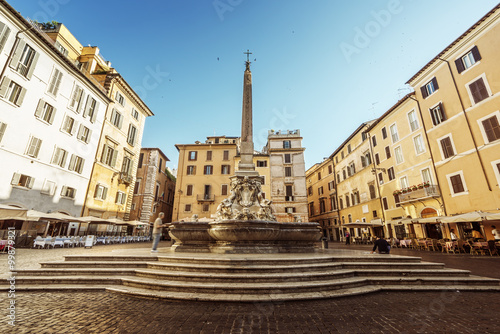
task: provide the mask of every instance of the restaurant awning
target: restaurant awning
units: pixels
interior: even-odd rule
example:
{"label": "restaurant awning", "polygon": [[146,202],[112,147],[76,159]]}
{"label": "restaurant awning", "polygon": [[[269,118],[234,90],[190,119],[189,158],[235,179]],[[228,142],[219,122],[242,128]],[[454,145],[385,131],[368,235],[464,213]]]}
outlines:
{"label": "restaurant awning", "polygon": [[27,212],[28,210],[20,208],[2,204],[0,204],[0,220],[27,220]]}
{"label": "restaurant awning", "polygon": [[97,224],[110,224],[110,222],[108,220],[101,218],[90,216],[84,216],[86,217],[81,217],[78,219],[82,222]]}
{"label": "restaurant awning", "polygon": [[500,220],[500,213],[493,213],[489,215],[486,218],[486,220]]}
{"label": "restaurant awning", "polygon": [[342,225],[342,227],[353,228],[362,228],[377,227],[381,227],[384,225],[380,222],[381,223],[375,222],[369,222],[371,223],[365,222],[353,222],[351,223],[347,223]]}
{"label": "restaurant awning", "polygon": [[392,220],[391,221],[390,223],[396,225],[408,224],[412,224],[413,223],[413,219],[411,218],[404,218],[400,219]]}
{"label": "restaurant awning", "polygon": [[444,217],[441,221],[444,223],[469,222],[478,222],[482,221],[487,220],[489,216],[495,215],[496,214],[486,212],[478,211],[473,211],[475,212],[470,212],[462,214],[452,216]]}
{"label": "restaurant awning", "polygon": [[440,223],[444,217],[445,218],[447,217],[445,216],[434,216],[436,217],[420,218],[413,218],[412,221],[414,223],[422,223],[420,224],[428,223],[433,224]]}

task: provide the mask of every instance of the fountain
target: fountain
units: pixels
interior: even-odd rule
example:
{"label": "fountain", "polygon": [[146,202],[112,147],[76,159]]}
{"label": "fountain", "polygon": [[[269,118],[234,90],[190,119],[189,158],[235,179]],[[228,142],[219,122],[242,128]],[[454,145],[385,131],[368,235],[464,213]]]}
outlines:
{"label": "fountain", "polygon": [[176,242],[172,247],[172,251],[181,252],[241,253],[292,253],[296,252],[305,253],[315,251],[315,243],[321,238],[321,230],[319,224],[302,222],[284,223],[277,222],[272,209],[272,201],[264,198],[261,188],[263,180],[256,170],[253,162],[254,146],[253,142],[252,103],[252,81],[249,57],[251,53],[246,50],[247,58],[244,76],[240,161],[238,165],[238,169],[231,178],[230,195],[220,203],[217,209],[217,219],[213,222],[201,222],[196,219],[189,222],[174,222],[169,227],[169,234]]}

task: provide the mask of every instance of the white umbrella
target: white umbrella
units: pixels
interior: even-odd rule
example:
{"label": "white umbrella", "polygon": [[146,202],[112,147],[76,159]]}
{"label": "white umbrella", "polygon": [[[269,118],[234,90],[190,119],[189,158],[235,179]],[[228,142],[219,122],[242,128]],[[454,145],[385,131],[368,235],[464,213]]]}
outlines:
{"label": "white umbrella", "polygon": [[485,220],[490,216],[495,214],[479,211],[473,211],[475,212],[470,212],[452,216],[444,217],[441,221],[446,223],[467,222],[479,222]]}

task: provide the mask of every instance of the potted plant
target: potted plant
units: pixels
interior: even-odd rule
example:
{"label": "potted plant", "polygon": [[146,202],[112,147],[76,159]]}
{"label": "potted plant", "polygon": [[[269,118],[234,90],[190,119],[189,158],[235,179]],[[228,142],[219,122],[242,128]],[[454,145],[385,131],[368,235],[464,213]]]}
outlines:
{"label": "potted plant", "polygon": [[416,185],[414,185],[411,187],[412,191],[416,191],[418,189]]}
{"label": "potted plant", "polygon": [[395,190],[393,193],[394,196],[401,194],[401,190]]}
{"label": "potted plant", "polygon": [[427,181],[423,183],[425,184],[423,185],[425,188],[430,187],[430,183],[431,182]]}
{"label": "potted plant", "polygon": [[424,187],[423,183],[419,184],[418,185],[418,189],[423,189]]}
{"label": "potted plant", "polygon": [[408,189],[406,188],[404,188],[401,190],[403,194],[408,192]]}

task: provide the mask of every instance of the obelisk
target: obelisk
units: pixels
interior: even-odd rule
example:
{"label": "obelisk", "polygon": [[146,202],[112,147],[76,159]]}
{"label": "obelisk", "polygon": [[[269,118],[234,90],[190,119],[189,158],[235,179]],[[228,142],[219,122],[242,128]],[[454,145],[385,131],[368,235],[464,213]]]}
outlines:
{"label": "obelisk", "polygon": [[243,96],[242,115],[241,140],[240,151],[241,160],[238,165],[238,171],[236,171],[235,175],[240,176],[258,176],[258,172],[255,171],[255,165],[253,161],[254,148],[253,139],[252,103],[252,73],[251,75],[249,56],[251,54],[248,49],[245,53],[247,55],[246,68],[244,74]]}

